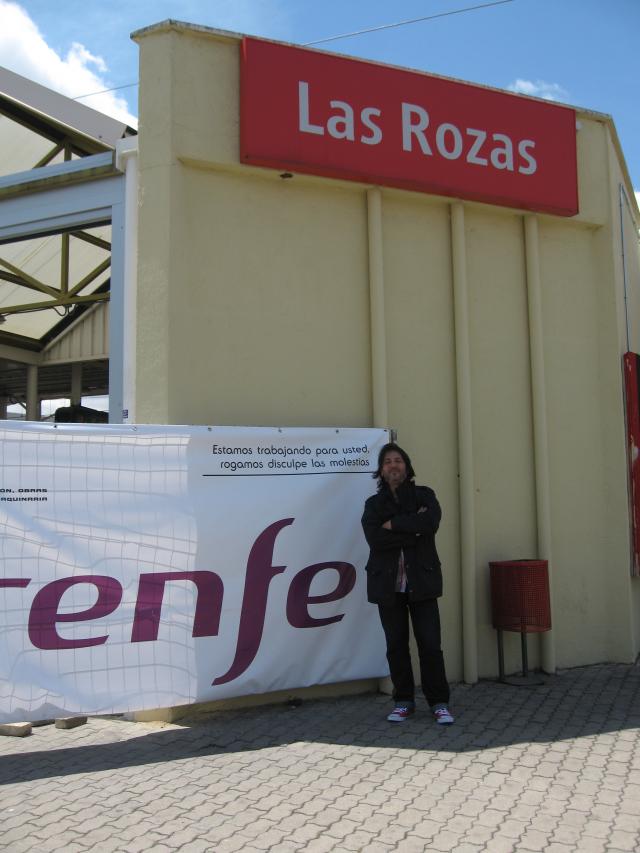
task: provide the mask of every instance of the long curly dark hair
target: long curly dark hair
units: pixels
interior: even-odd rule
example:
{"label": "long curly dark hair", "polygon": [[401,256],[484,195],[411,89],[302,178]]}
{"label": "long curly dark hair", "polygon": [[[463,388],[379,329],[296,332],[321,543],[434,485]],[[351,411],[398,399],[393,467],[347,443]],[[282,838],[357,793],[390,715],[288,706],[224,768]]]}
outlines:
{"label": "long curly dark hair", "polygon": [[394,442],[391,442],[384,445],[381,449],[378,456],[378,466],[376,472],[372,475],[374,479],[378,479],[378,489],[382,487],[384,482],[382,478],[382,470],[385,457],[389,452],[394,451],[398,453],[402,458],[406,467],[407,480],[413,480],[416,476],[409,456],[404,449]]}

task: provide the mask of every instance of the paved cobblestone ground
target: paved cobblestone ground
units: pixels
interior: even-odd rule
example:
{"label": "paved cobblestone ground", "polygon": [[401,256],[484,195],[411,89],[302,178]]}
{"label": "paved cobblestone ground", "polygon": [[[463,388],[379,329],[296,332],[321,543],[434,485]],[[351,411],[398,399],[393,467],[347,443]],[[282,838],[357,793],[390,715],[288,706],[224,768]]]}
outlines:
{"label": "paved cobblestone ground", "polygon": [[563,671],[542,688],[517,688],[488,682],[454,689],[455,727],[437,727],[424,708],[406,723],[395,725],[385,722],[389,698],[371,695],[218,713],[179,725],[162,726],[95,717],[84,727],[66,731],[41,726],[28,739],[0,738],[0,850],[16,853],[139,851],[196,853],[234,851],[413,851],[586,853],[640,851],[640,666],[606,665]]}

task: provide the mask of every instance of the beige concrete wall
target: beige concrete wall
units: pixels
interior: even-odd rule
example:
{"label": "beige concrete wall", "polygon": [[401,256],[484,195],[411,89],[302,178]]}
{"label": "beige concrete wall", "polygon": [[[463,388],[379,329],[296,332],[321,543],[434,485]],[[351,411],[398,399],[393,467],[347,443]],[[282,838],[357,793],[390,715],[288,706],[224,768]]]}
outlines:
{"label": "beige concrete wall", "polygon": [[355,190],[334,189],[330,191],[295,180],[267,180],[239,174],[215,173],[184,167],[182,177],[186,203],[183,220],[185,256],[207,261],[190,265],[180,284],[180,299],[170,318],[170,338],[202,343],[175,351],[169,370],[169,418],[177,423],[333,425],[338,411],[342,425],[353,426],[370,422],[370,376],[368,352],[368,295],[366,222],[363,194]]}
{"label": "beige concrete wall", "polygon": [[[489,575],[489,560],[537,558],[535,488],[532,447],[532,420],[527,295],[522,217],[497,210],[469,209],[466,218],[470,312],[471,375],[476,529],[476,566],[478,574],[478,635],[480,676],[496,671],[496,638],[491,623]],[[512,671],[520,666],[520,638],[506,636],[505,641],[507,670]],[[539,664],[536,637],[528,641],[533,665]]]}
{"label": "beige concrete wall", "polygon": [[550,462],[553,518],[554,596],[557,643],[560,665],[573,665],[600,660],[631,659],[628,619],[622,618],[620,587],[628,589],[628,541],[621,373],[618,352],[613,288],[602,285],[595,232],[550,222],[543,227],[541,251],[544,271],[547,380],[549,407]]}
{"label": "beige concrete wall", "polygon": [[[140,213],[137,410],[141,422],[369,426],[373,419],[370,318],[367,186],[245,167],[239,165],[238,41],[213,34],[168,28],[141,35]],[[528,290],[523,213],[483,205],[465,204],[464,250],[468,283],[469,328],[455,322],[450,200],[385,188],[382,197],[382,248],[389,422],[413,456],[420,479],[434,486],[445,510],[438,542],[445,568],[446,594],[442,603],[444,643],[451,678],[461,679],[464,665],[461,587],[456,335],[468,335],[472,410],[472,468],[475,551],[478,673],[492,676],[498,668],[489,606],[488,561],[539,556],[540,488],[535,467]],[[581,115],[578,142],[581,214],[573,219],[538,217],[545,383],[542,396],[548,427],[551,536],[554,647],[558,666],[631,659],[638,650],[640,593],[629,577],[629,536],[621,370],[621,276],[615,242],[615,158],[607,121]],[[507,669],[519,668],[519,637],[507,637]],[[530,661],[541,663],[538,638],[530,638]]]}
{"label": "beige concrete wall", "polygon": [[[609,191],[610,213],[608,225],[599,236],[603,242],[609,237],[611,277],[616,284],[618,337],[620,358],[625,351],[640,353],[640,244],[638,238],[640,219],[634,196],[626,170],[620,156],[617,139],[609,137],[607,149],[607,161],[609,172]],[[621,582],[619,606],[622,610],[627,605],[631,614],[632,647],[636,656],[640,651],[640,577],[631,577],[629,581],[630,588]],[[622,505],[615,520],[629,532]],[[626,471],[628,463],[625,455],[624,464]],[[629,501],[630,489],[629,483],[627,497]],[[620,531],[620,540],[624,536]]]}

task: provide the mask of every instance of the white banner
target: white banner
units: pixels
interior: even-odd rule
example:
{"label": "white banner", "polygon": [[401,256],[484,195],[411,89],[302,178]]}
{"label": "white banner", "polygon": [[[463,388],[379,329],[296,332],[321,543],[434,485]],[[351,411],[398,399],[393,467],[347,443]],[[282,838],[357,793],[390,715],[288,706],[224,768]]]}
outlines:
{"label": "white banner", "polygon": [[168,706],[386,675],[383,636],[375,608],[366,603],[364,568],[368,551],[359,522],[365,499],[376,490],[371,474],[388,433],[382,430],[1,424],[2,467],[0,486],[0,722],[44,719],[78,713],[101,714]]}

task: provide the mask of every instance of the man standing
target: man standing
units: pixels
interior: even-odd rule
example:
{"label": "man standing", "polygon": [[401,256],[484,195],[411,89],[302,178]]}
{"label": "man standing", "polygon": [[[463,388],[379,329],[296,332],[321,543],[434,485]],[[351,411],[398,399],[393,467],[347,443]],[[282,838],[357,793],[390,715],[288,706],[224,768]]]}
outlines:
{"label": "man standing", "polygon": [[440,621],[437,598],[442,595],[442,577],[440,563],[435,544],[435,535],[441,519],[441,510],[433,489],[414,485],[415,474],[408,454],[395,443],[388,443],[381,449],[378,459],[378,468],[374,476],[378,481],[378,492],[366,501],[361,523],[370,549],[370,556],[366,567],[368,601],[377,604],[386,641],[395,708],[387,718],[390,722],[402,722],[415,712],[415,690],[409,645],[409,616],[411,621],[419,655],[422,689],[437,722],[447,725],[455,721],[448,708],[449,690],[441,647]]}

